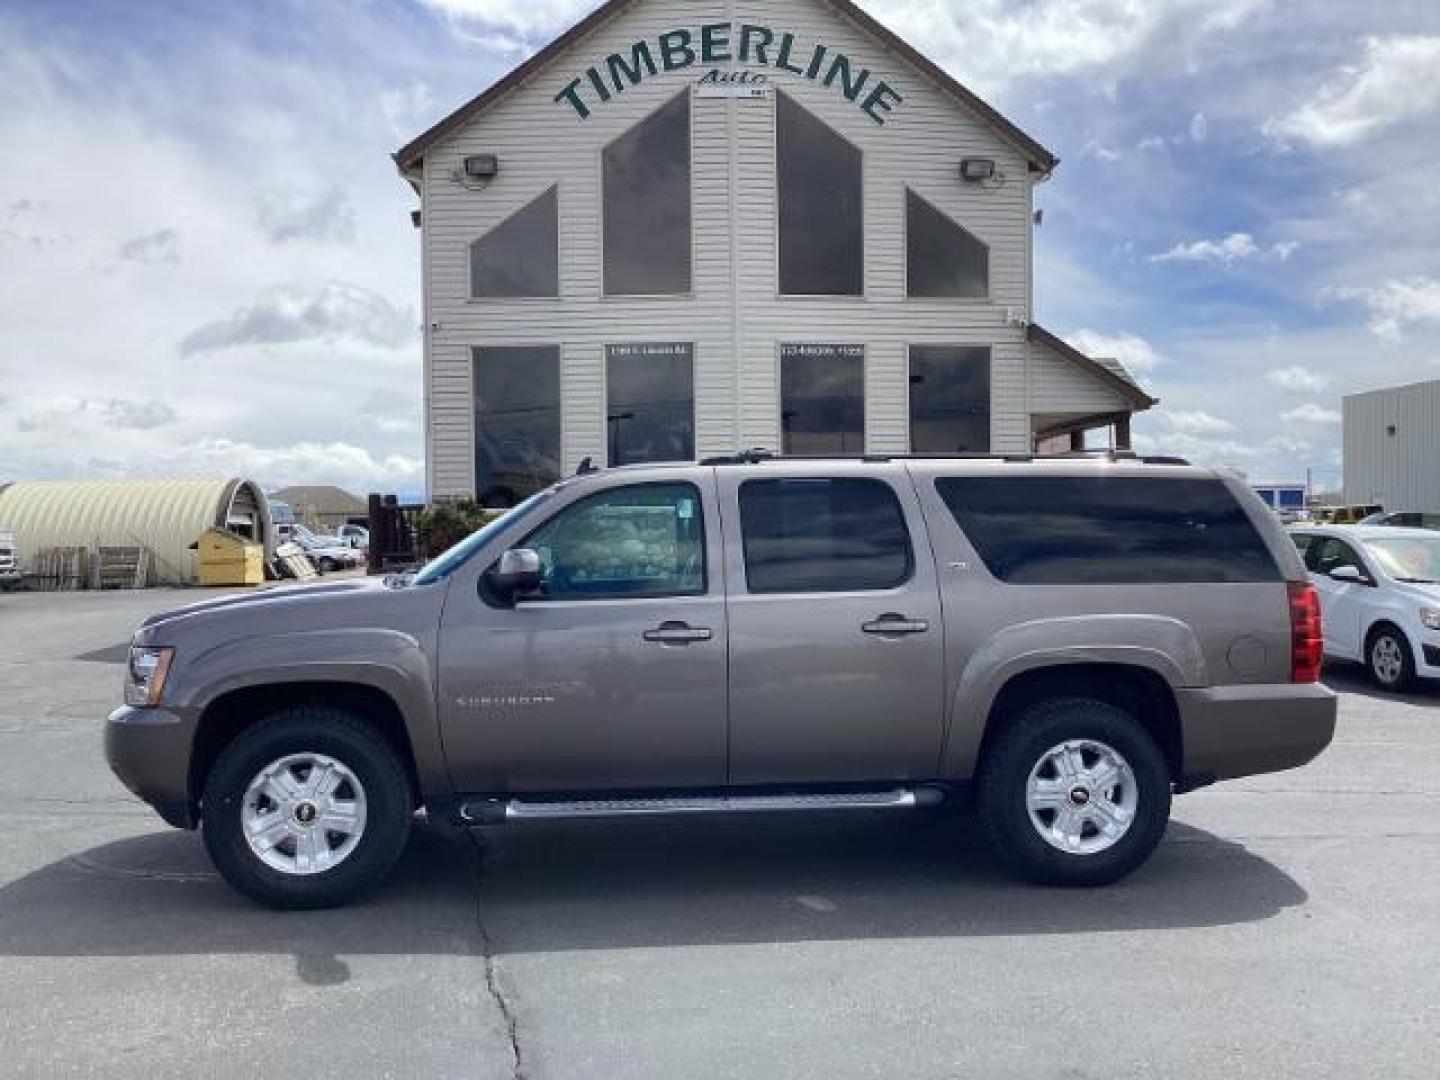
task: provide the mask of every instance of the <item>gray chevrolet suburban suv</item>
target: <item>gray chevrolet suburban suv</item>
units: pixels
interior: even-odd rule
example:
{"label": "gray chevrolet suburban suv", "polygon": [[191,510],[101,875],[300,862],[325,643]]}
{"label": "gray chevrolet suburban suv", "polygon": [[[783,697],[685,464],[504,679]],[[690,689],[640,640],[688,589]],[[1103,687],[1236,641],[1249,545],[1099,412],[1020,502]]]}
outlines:
{"label": "gray chevrolet suburban suv", "polygon": [[1000,859],[1029,881],[1063,885],[1108,884],[1140,865],[1161,840],[1174,794],[1222,779],[1300,766],[1325,749],[1335,729],[1336,697],[1317,682],[1321,649],[1318,603],[1296,551],[1264,505],[1240,480],[1168,459],[1013,456],[798,459],[752,452],[697,463],[588,470],[538,493],[413,574],[223,597],[147,618],[132,641],[123,705],[106,724],[107,757],[119,778],[174,826],[200,827],[214,864],[237,890],[275,907],[316,907],[343,902],[383,878],[400,856],[417,808],[444,826],[660,813],[904,808],[967,800]]}

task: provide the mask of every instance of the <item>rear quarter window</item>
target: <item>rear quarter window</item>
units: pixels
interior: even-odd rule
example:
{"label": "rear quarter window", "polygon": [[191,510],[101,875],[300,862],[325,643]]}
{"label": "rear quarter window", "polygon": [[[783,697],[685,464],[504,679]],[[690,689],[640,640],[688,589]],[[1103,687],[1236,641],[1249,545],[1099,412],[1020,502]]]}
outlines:
{"label": "rear quarter window", "polygon": [[937,492],[991,573],[1002,581],[1019,584],[1207,583],[1280,581],[1282,576],[1259,533],[1228,489],[1219,480],[1130,477],[941,477],[935,481]]}

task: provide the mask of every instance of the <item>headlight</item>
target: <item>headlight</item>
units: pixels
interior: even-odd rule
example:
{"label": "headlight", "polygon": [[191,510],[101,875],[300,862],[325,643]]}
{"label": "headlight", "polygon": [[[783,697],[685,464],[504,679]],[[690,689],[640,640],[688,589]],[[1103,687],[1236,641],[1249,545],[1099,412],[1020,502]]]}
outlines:
{"label": "headlight", "polygon": [[1425,607],[1421,607],[1418,612],[1421,623],[1426,627],[1433,630],[1440,630],[1440,609]]}
{"label": "headlight", "polygon": [[125,704],[135,707],[153,707],[159,704],[174,652],[172,647],[146,647],[132,646],[129,655],[124,693]]}

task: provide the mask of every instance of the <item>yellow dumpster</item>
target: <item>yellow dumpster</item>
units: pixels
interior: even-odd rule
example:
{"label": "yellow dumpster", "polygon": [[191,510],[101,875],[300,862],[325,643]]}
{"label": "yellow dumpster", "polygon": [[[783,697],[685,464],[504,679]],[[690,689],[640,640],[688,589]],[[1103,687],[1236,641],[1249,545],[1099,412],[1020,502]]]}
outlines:
{"label": "yellow dumpster", "polygon": [[264,545],[249,541],[233,533],[217,528],[212,528],[203,533],[197,544],[197,566],[199,585],[208,586],[258,585],[264,581]]}

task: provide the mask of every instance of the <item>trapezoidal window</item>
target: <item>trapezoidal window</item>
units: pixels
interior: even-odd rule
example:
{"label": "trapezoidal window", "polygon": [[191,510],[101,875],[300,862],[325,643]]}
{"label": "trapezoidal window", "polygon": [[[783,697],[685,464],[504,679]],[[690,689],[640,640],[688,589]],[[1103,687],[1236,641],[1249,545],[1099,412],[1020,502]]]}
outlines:
{"label": "trapezoidal window", "polygon": [[558,263],[558,214],[557,189],[553,186],[470,244],[471,297],[557,297],[559,292]]}
{"label": "trapezoidal window", "polygon": [[787,295],[862,295],[863,287],[862,155],[859,149],[783,93],[776,93],[776,131],[779,273],[779,293]]}
{"label": "trapezoidal window", "polygon": [[983,298],[989,295],[989,251],[985,244],[907,187],[906,195],[907,296],[914,298]]}
{"label": "trapezoidal window", "polygon": [[691,292],[691,216],[690,95],[687,89],[605,147],[602,153],[603,207],[603,286],[605,295],[671,295]]}

